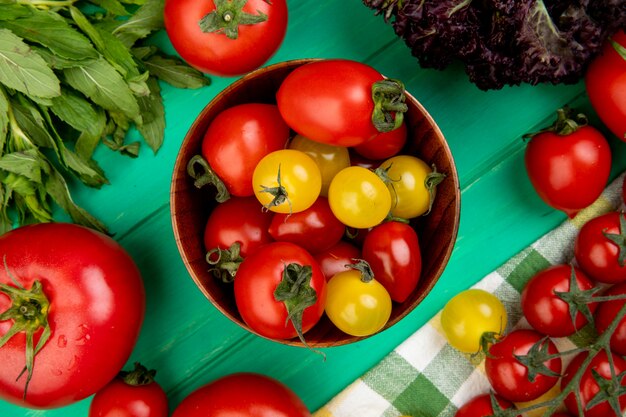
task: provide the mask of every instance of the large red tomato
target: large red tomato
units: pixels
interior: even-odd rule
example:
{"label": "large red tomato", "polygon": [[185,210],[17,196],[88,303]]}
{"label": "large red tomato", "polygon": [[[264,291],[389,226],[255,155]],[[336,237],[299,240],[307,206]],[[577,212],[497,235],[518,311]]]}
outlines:
{"label": "large red tomato", "polygon": [[276,106],[268,104],[254,103],[247,103],[231,107],[218,114],[206,131],[202,144],[202,155],[219,178],[225,185],[229,193],[236,196],[253,196],[252,176],[257,163],[267,154],[285,147],[289,138],[289,128],[282,119]]}
{"label": "large red tomato", "polygon": [[200,0],[166,0],[164,11],[165,28],[174,48],[187,63],[201,71],[217,75],[226,76],[241,75],[259,67],[271,57],[281,44],[286,32],[288,11],[285,0],[258,0],[236,1]]}
{"label": "large red tomato", "polygon": [[[49,324],[49,337],[35,355],[30,382],[25,393],[29,372],[22,373],[26,365],[27,331],[22,331],[10,338],[0,349],[0,398],[20,405],[38,408],[51,408],[66,405],[91,395],[112,380],[126,362],[136,342],[144,315],[145,295],[140,273],[130,257],[119,244],[107,236],[77,225],[52,223],[26,226],[0,236],[0,250],[6,266],[0,267],[0,310],[5,312],[0,323],[0,336],[6,335],[13,326],[25,326],[33,329],[35,348],[45,340],[45,322]],[[28,292],[37,293],[28,297]]]}
{"label": "large red tomato", "polygon": [[607,141],[599,131],[586,124],[573,129],[567,120],[575,123],[564,110],[560,110],[558,118],[551,130],[541,132],[532,136],[525,153],[525,163],[528,175],[533,186],[543,201],[550,206],[564,212],[570,217],[574,217],[577,212],[593,203],[601,194],[609,177],[611,165],[611,152]]}
{"label": "large red tomato", "polygon": [[300,398],[289,388],[275,379],[262,375],[250,373],[236,373],[218,379],[194,391],[181,402],[175,410],[172,417],[226,417],[243,416],[266,417],[310,417],[310,412]]}
{"label": "large red tomato", "polygon": [[624,247],[624,236],[626,236],[626,227],[622,227],[622,222],[626,226],[626,219],[624,215],[613,211],[590,220],[583,225],[575,241],[574,253],[579,266],[594,280],[606,283],[616,283],[626,281],[626,265],[624,265],[626,253],[626,247]]}
{"label": "large red tomato", "polygon": [[385,287],[394,301],[402,302],[406,300],[417,286],[421,274],[422,262],[418,237],[415,231],[410,225],[395,221],[390,221],[374,227],[367,235],[363,243],[362,254],[363,259],[368,262],[374,274],[375,279]]}
{"label": "large red tomato", "polygon": [[618,45],[613,44],[609,41],[604,47],[602,53],[590,65],[586,73],[585,82],[588,95],[593,107],[606,126],[620,139],[626,140],[626,56],[624,52],[618,54],[618,49],[626,47],[626,33],[622,30],[612,36],[612,40]]}
{"label": "large red tomato", "polygon": [[[301,66],[290,73],[282,83],[277,93],[277,103],[282,116],[290,127],[300,134],[312,140],[337,146],[356,146],[373,138],[381,131],[389,131],[399,126],[402,119],[402,112],[407,110],[404,101],[404,88],[398,81],[385,80],[380,73],[368,65],[353,61],[335,59],[312,62]],[[379,87],[381,82],[386,92],[377,94],[372,91],[374,84]],[[374,125],[373,120],[381,119],[381,124]],[[374,96],[382,104],[376,106]],[[392,121],[386,123],[387,115]]]}
{"label": "large red tomato", "polygon": [[[590,363],[584,371],[582,378],[578,387],[575,387],[579,390],[583,409],[583,413],[579,414],[577,402],[574,393],[570,393],[565,399],[565,404],[569,411],[576,415],[582,415],[585,417],[617,417],[608,401],[602,401],[589,408],[586,406],[599,395],[602,395],[600,387],[594,376],[593,369],[602,379],[611,380],[611,369],[609,359],[605,351],[603,350],[596,354],[593,358]],[[588,352],[582,352],[575,357],[570,363],[567,368],[561,382],[561,387],[567,386],[581,367],[588,355]],[[615,375],[619,375],[626,371],[626,362],[622,357],[612,354],[612,360],[614,364]],[[626,409],[626,394],[619,395],[619,406],[622,416]],[[620,380],[615,388],[623,390],[626,385],[626,377],[622,376]]]}
{"label": "large red tomato", "polygon": [[[536,365],[536,360],[529,356],[533,354],[532,348],[536,345],[546,349],[549,354],[554,354],[558,353],[556,346],[550,339],[544,340],[544,336],[536,331],[525,329],[520,329],[511,332],[490,347],[485,362],[485,372],[494,390],[505,399],[515,402],[524,402],[536,399],[545,393],[557,383],[561,370],[561,357],[556,357]],[[549,370],[550,375],[540,372],[534,369],[529,370],[529,364]],[[523,363],[518,357],[528,357],[528,363]]]}
{"label": "large red tomato", "polygon": [[[286,242],[274,242],[264,246],[245,258],[239,267],[234,283],[234,291],[237,308],[243,320],[252,330],[265,337],[276,339],[290,339],[297,336],[301,337],[318,322],[324,311],[326,295],[326,280],[316,261],[307,251],[292,243]],[[301,328],[297,329],[294,325],[301,321]]]}

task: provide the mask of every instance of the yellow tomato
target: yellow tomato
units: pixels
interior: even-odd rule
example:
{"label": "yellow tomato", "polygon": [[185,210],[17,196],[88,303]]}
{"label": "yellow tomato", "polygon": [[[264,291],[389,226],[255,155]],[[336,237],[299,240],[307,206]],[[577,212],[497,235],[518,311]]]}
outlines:
{"label": "yellow tomato", "polygon": [[346,270],[333,276],[327,284],[327,294],[325,312],[333,324],[345,333],[355,336],[367,336],[373,334],[382,329],[390,317],[392,305],[391,299],[386,289],[377,281],[371,277],[367,277],[360,270]]}
{"label": "yellow tomato", "polygon": [[255,168],[252,179],[255,196],[263,206],[272,211],[280,213],[295,213],[305,210],[311,206],[318,197],[321,189],[321,175],[319,169],[313,160],[303,152],[285,149],[272,152],[261,159]]}
{"label": "yellow tomato", "polygon": [[491,335],[498,335],[504,332],[507,322],[507,313],[501,301],[492,294],[480,289],[469,289],[460,293],[448,301],[441,314],[441,324],[449,343],[459,351],[467,353],[478,353],[481,349],[483,339]]}
{"label": "yellow tomato", "polygon": [[393,216],[406,219],[410,219],[424,214],[429,211],[435,196],[436,187],[443,179],[445,175],[440,173],[434,172],[430,166],[420,159],[416,157],[408,155],[398,155],[384,161],[381,165],[379,169],[385,170],[389,181],[387,185],[390,191],[392,198],[392,205],[391,212]]}
{"label": "yellow tomato", "polygon": [[320,170],[322,178],[322,187],[320,195],[327,197],[330,183],[336,174],[343,169],[350,166],[349,150],[345,147],[334,146],[314,141],[300,135],[296,135],[291,141],[289,145],[290,149],[298,150],[304,152],[314,160],[318,166]]}
{"label": "yellow tomato", "polygon": [[329,188],[328,200],[334,215],[345,225],[359,229],[365,229],[375,226],[383,221],[387,216],[391,207],[391,196],[384,182],[373,172],[363,167],[354,166],[343,169],[333,179]]}

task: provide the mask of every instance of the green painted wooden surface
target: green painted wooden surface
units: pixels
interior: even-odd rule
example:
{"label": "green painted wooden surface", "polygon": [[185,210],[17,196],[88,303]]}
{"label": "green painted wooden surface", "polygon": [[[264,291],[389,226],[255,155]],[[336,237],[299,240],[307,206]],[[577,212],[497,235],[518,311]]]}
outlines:
{"label": "green painted wooden surface", "polygon": [[[526,176],[523,163],[524,143],[520,136],[551,121],[555,108],[569,104],[591,111],[582,83],[571,86],[524,86],[483,93],[470,83],[459,65],[441,72],[422,69],[390,27],[357,0],[288,0],[290,19],[287,35],[281,48],[270,62],[307,57],[342,57],[366,62],[390,77],[402,79],[410,92],[422,102],[440,126],[455,157],[462,190],[462,207],[460,231],[449,265],[435,288],[423,303],[401,322],[387,331],[355,344],[325,350],[326,360],[305,349],[278,344],[251,335],[221,315],[196,288],[181,261],[174,241],[169,214],[170,177],[179,145],[195,117],[208,102],[234,79],[212,77],[213,84],[200,90],[180,90],[163,85],[167,127],[164,146],[155,157],[145,146],[138,160],[129,160],[101,147],[97,155],[112,184],[97,192],[74,184],[75,199],[105,222],[119,241],[133,256],[142,272],[147,290],[147,315],[140,339],[128,364],[138,360],[150,367],[158,369],[157,379],[167,391],[172,409],[192,390],[220,376],[239,371],[260,372],[277,378],[295,390],[311,410],[315,410],[373,365],[438,311],[452,295],[470,286],[524,247],[565,219],[564,215],[549,208],[538,199]],[[86,416],[90,401],[86,400],[59,410],[33,411],[0,402],[0,417],[36,416],[55,417]],[[625,146],[614,137],[609,137],[614,153],[613,177],[626,167]],[[173,52],[165,34],[161,33],[154,40]],[[592,123],[598,123],[591,112]]]}

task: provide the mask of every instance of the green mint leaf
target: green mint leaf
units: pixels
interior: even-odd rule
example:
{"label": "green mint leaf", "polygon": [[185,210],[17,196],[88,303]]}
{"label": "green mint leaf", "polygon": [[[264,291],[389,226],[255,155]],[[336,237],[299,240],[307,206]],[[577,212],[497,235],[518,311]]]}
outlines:
{"label": "green mint leaf", "polygon": [[34,45],[30,48],[43,58],[47,65],[53,69],[60,69],[77,67],[82,66],[94,61],[96,58],[85,58],[80,60],[76,60],[64,58],[54,54],[49,49]]}
{"label": "green mint leaf", "polygon": [[127,16],[129,13],[123,5],[122,3],[117,0],[90,0],[91,3],[95,4],[108,11],[111,15],[116,16]]}
{"label": "green mint leaf", "polygon": [[73,221],[77,223],[94,229],[104,233],[108,233],[105,225],[91,215],[85,210],[77,205],[72,199],[66,182],[62,175],[55,169],[53,169],[45,182],[45,188],[47,192],[54,201],[69,214]]}
{"label": "green mint leaf", "polygon": [[64,69],[63,72],[66,82],[75,89],[81,92],[92,100],[93,102],[107,110],[121,112],[131,119],[135,120],[140,118],[139,106],[132,92],[121,76],[103,57],[82,67]]}
{"label": "green mint leaf", "polygon": [[147,82],[150,91],[149,95],[138,99],[139,104],[143,119],[143,124],[137,128],[150,148],[156,153],[161,146],[164,140],[165,120],[164,108],[159,85],[155,78],[150,77]]}
{"label": "green mint leaf", "polygon": [[210,84],[210,80],[200,72],[192,68],[177,58],[169,57],[164,57],[160,55],[153,55],[143,63],[151,74],[163,81],[175,87],[180,88],[196,89]]}
{"label": "green mint leaf", "polygon": [[15,152],[6,154],[0,158],[0,170],[22,176],[35,183],[42,183],[42,166],[40,160],[41,158],[39,153],[35,148],[19,152]]}
{"label": "green mint leaf", "polygon": [[23,196],[35,196],[37,193],[37,188],[34,183],[24,176],[6,171],[0,171],[3,175],[2,176],[2,182],[16,194]]}
{"label": "green mint leaf", "polygon": [[[150,89],[147,83],[147,81],[150,75],[148,71],[144,72],[144,73],[128,79],[127,80],[129,87],[134,94],[139,97],[145,97],[150,95]],[[141,103],[139,103],[140,107],[141,109]]]}
{"label": "green mint leaf", "polygon": [[0,26],[10,30],[16,35],[28,41],[35,42],[48,48],[55,54],[63,58],[77,60],[83,60],[87,58],[96,58],[98,54],[86,37],[69,25],[67,21],[55,12],[51,11],[41,11],[33,8],[31,16],[8,21],[0,21]]}
{"label": "green mint leaf", "polygon": [[128,80],[129,78],[136,77],[140,75],[136,62],[128,47],[118,38],[109,32],[96,26],[96,29],[104,43],[104,48],[100,51],[115,68]]}
{"label": "green mint leaf", "polygon": [[122,3],[127,4],[141,5],[145,4],[146,0],[120,0]]}
{"label": "green mint leaf", "polygon": [[43,59],[43,58],[36,53],[20,38],[7,29],[0,29],[0,82],[8,87],[31,96],[50,98],[60,95],[60,82],[56,76]]}
{"label": "green mint leaf", "polygon": [[9,216],[7,212],[8,206],[11,199],[11,190],[7,187],[4,184],[0,183],[0,235],[12,229],[13,227],[13,221]]}
{"label": "green mint leaf", "polygon": [[9,21],[20,18],[25,17],[32,15],[32,9],[22,5],[16,3],[0,4],[0,21]]}
{"label": "green mint leaf", "polygon": [[2,156],[4,152],[5,144],[7,139],[9,123],[9,103],[8,99],[5,94],[4,89],[0,87],[0,156]]}
{"label": "green mint leaf", "polygon": [[63,165],[68,169],[85,184],[94,188],[100,188],[103,184],[110,184],[103,171],[95,161],[91,159],[87,160],[82,159],[75,153],[69,150],[64,146],[60,146],[61,150]]}
{"label": "green mint leaf", "polygon": [[130,46],[134,45],[137,40],[147,37],[150,33],[163,28],[164,0],[146,0],[144,4],[127,20],[119,25],[114,29],[113,34],[118,37],[125,45]]}
{"label": "green mint leaf", "polygon": [[147,45],[149,46],[145,46],[135,47],[131,49],[131,53],[132,53],[134,57],[142,61],[147,59],[153,55],[158,51],[158,50],[159,49],[152,45]]}
{"label": "green mint leaf", "polygon": [[10,101],[14,117],[21,130],[27,135],[32,144],[38,147],[54,149],[58,156],[58,150],[54,139],[47,128],[45,121],[34,104],[24,100],[19,101],[15,99]]}
{"label": "green mint leaf", "polygon": [[64,88],[61,95],[53,99],[50,109],[57,117],[75,129],[80,132],[86,132],[92,136],[99,137],[103,135],[104,129],[104,124],[99,122],[99,119],[103,117],[104,113],[100,110],[96,108],[87,100],[83,96],[69,88]]}
{"label": "green mint leaf", "polygon": [[[91,158],[104,133],[99,135],[92,135],[85,131],[80,134],[80,135],[76,141],[75,148],[76,153],[82,158],[87,160]],[[106,126],[106,115],[102,109],[98,109],[97,118],[94,124],[97,130],[102,129],[103,133]]]}

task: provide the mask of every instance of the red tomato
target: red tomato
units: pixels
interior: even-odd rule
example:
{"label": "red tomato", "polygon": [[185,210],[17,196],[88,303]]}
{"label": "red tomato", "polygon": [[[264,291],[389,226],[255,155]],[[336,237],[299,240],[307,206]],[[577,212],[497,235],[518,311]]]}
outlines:
{"label": "red tomato", "polygon": [[[222,9],[216,10],[217,1],[173,0],[165,0],[164,19],[166,31],[175,49],[186,62],[200,71],[222,76],[231,76],[244,74],[259,67],[271,57],[281,44],[286,32],[288,11],[285,0],[249,0],[243,2],[243,7],[235,5],[242,2],[224,1]],[[251,24],[238,24],[243,14],[259,17],[265,15],[266,20]],[[210,13],[214,18],[215,26],[209,31],[202,30],[201,23]]]}
{"label": "red tomato", "polygon": [[[535,331],[525,329],[512,331],[503,338],[489,348],[489,353],[485,360],[485,372],[494,390],[505,399],[515,402],[524,402],[536,399],[552,388],[558,381],[561,370],[561,359],[557,357],[541,363],[556,375],[548,375],[531,370],[536,373],[531,381],[529,377],[529,368],[517,359],[518,356],[528,355],[533,346],[544,339],[543,335]],[[548,339],[540,344],[542,348],[547,345],[548,354],[557,354],[558,350],[552,341]]]}
{"label": "red tomato", "polygon": [[[583,327],[588,321],[580,312],[576,312],[575,326],[570,315],[570,308],[567,302],[560,298],[556,293],[570,291],[570,284],[573,268],[569,265],[556,265],[541,271],[532,277],[522,291],[521,305],[525,317],[533,328],[543,334],[554,337],[570,336]],[[574,268],[577,286],[582,292],[594,288],[593,284],[580,269]],[[591,314],[596,310],[597,303],[588,304]]]}
{"label": "red tomato", "polygon": [[355,147],[354,148],[355,152],[364,157],[373,160],[381,160],[389,158],[398,154],[406,142],[407,138],[407,130],[406,123],[402,123],[400,127],[389,132],[382,132],[377,134],[374,138]]}
{"label": "red tomato", "polygon": [[149,371],[144,367],[136,363],[134,372],[123,372],[116,378],[96,393],[90,405],[88,417],[168,417],[169,413],[167,397],[160,385],[154,381],[155,371]]}
{"label": "red tomato", "polygon": [[182,401],[175,410],[172,417],[224,417],[243,416],[266,417],[310,417],[310,413],[300,398],[289,388],[275,379],[262,375],[250,373],[236,373],[221,378],[201,387],[193,392]]}
{"label": "red tomato", "polygon": [[[494,415],[495,411],[492,406],[492,399],[490,394],[482,394],[473,398],[456,411],[455,417],[490,417]],[[502,409],[514,408],[513,404],[494,394],[495,398]]]}
{"label": "red tomato", "polygon": [[394,301],[401,302],[405,301],[416,287],[420,278],[422,263],[418,237],[415,231],[410,225],[395,221],[390,221],[374,227],[367,235],[363,244],[362,253],[363,259],[368,262],[374,274],[375,279],[385,287]]}
{"label": "red tomato", "polygon": [[547,131],[534,135],[528,144],[525,154],[525,163],[528,175],[533,186],[542,200],[551,207],[563,211],[570,217],[574,217],[577,212],[593,203],[600,195],[604,188],[609,177],[611,165],[611,153],[608,143],[599,131],[590,126],[583,126],[570,133],[563,127],[564,113],[560,112],[555,128],[556,132]]}
{"label": "red tomato", "polygon": [[[592,369],[596,371],[603,379],[611,379],[611,373],[609,359],[605,351],[603,349],[592,359],[590,364],[585,370],[578,388],[581,398],[584,413],[584,417],[617,417],[606,400],[587,409],[587,404],[599,394],[600,388],[592,373]],[[575,374],[581,367],[588,354],[587,352],[582,352],[575,357],[570,363],[567,368],[561,382],[561,387],[565,387],[571,381]],[[579,415],[575,394],[571,393],[565,398],[565,404],[568,410],[575,415]],[[616,376],[625,371],[626,371],[626,361],[622,358],[613,354],[612,359],[614,363]],[[626,394],[619,395],[619,402],[622,415],[626,410]],[[619,386],[623,387],[626,386],[626,377],[622,377]]]}
{"label": "red tomato", "polygon": [[207,222],[204,233],[204,242],[206,250],[217,249],[229,249],[234,242],[240,242],[240,253],[243,258],[261,246],[273,241],[268,229],[272,219],[272,213],[264,210],[255,197],[233,197],[225,202],[217,205],[212,211]]}
{"label": "red tomato", "polygon": [[224,183],[230,194],[237,196],[253,196],[252,176],[257,163],[265,156],[270,153],[284,148],[289,138],[289,129],[282,119],[276,106],[268,104],[248,103],[231,107],[218,114],[207,129],[202,144],[202,154],[210,166]]}
{"label": "red tomato", "polygon": [[[312,140],[337,146],[356,146],[373,138],[380,132],[372,121],[375,104],[372,89],[374,84],[385,80],[380,73],[366,64],[348,60],[333,59],[317,61],[298,67],[285,78],[277,93],[277,103],[282,116],[289,126],[298,133]],[[404,94],[403,86],[398,86],[396,97]],[[401,117],[398,112],[395,117]]]}
{"label": "red tomato", "polygon": [[[579,266],[594,280],[606,283],[616,283],[626,281],[626,265],[620,266],[619,256],[623,249],[626,256],[626,247],[620,248],[626,236],[626,227],[622,230],[620,223],[620,213],[615,212],[602,215],[586,222],[581,229],[575,241],[574,253]],[[626,226],[626,218],[622,213],[621,217]],[[618,240],[619,244],[610,239]]]}
{"label": "red tomato", "polygon": [[[596,328],[600,334],[604,333],[616,317],[618,312],[626,302],[626,298],[619,300],[611,300],[600,303],[595,313],[595,322]],[[619,323],[612,336],[610,342],[611,350],[621,355],[626,355],[626,318],[623,318]],[[610,296],[626,294],[626,283],[620,283],[609,288],[602,296]]]}
{"label": "red tomato", "polygon": [[303,211],[291,214],[278,213],[274,214],[269,227],[269,233],[276,241],[285,241],[297,244],[311,253],[315,254],[328,249],[337,243],[342,237],[345,231],[345,227],[334,215],[325,197],[319,197],[312,206]]}
{"label": "red tomato", "polygon": [[[23,399],[28,372],[22,374],[26,360],[26,335],[23,330],[10,338],[0,349],[0,398],[19,405],[37,408],[50,408],[63,406],[90,396],[112,380],[126,362],[136,342],[144,315],[145,295],[140,273],[131,258],[119,244],[107,236],[86,228],[71,224],[51,223],[21,227],[0,236],[0,252],[5,260],[7,267],[0,267],[0,311],[5,311],[13,305],[15,309],[10,320],[0,321],[0,337],[4,336],[14,324],[32,325],[33,320],[48,321],[51,336],[35,356],[31,379]],[[24,292],[41,287],[41,295],[33,302],[23,300]],[[27,290],[20,290],[13,303],[6,294],[8,290],[16,291],[17,286],[12,277]],[[44,334],[41,325],[34,333],[34,346],[38,344]],[[16,306],[22,303],[27,307],[27,314]]]}
{"label": "red tomato", "polygon": [[[585,82],[588,95],[593,107],[605,125],[620,139],[626,140],[626,57],[619,54],[616,47],[608,41],[602,52],[590,65],[586,73]],[[623,30],[613,35],[612,39],[622,47],[626,47],[626,35]]]}
{"label": "red tomato", "polygon": [[361,257],[361,251],[356,246],[344,241],[339,241],[337,244],[330,248],[315,255],[315,258],[319,265],[327,281],[331,279],[335,274],[351,269],[345,266],[354,262],[353,260]]}
{"label": "red tomato", "polygon": [[301,334],[305,333],[313,327],[320,319],[324,311],[326,292],[326,281],[323,274],[314,258],[305,250],[295,244],[287,242],[274,242],[261,247],[257,251],[246,257],[239,267],[234,284],[235,298],[238,310],[246,324],[254,331],[267,338],[280,339],[289,339],[299,335],[293,324],[293,320],[287,320],[289,312],[285,302],[277,299],[276,295],[279,284],[285,285],[291,282],[287,289],[292,290],[293,283],[296,279],[291,275],[285,280],[285,270],[292,264],[296,266],[311,266],[311,277],[302,282],[296,295],[304,298],[311,299],[308,306],[303,310]]}

